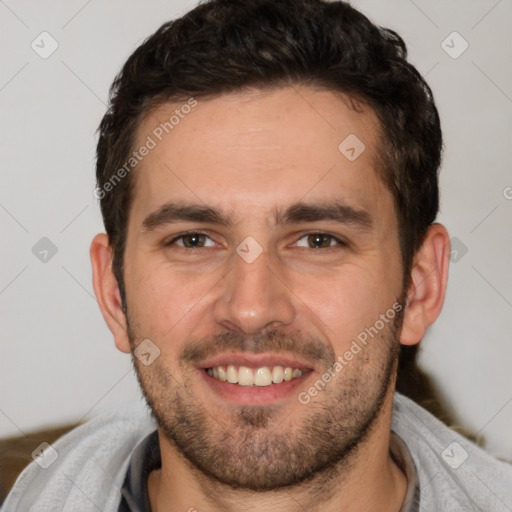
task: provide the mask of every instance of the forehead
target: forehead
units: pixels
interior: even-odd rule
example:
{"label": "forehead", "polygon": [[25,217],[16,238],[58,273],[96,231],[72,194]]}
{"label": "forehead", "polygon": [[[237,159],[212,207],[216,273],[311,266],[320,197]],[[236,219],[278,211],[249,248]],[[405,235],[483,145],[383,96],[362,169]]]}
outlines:
{"label": "forehead", "polygon": [[168,202],[177,199],[216,205],[231,213],[234,219],[268,213],[283,205],[308,198],[317,202],[327,196],[349,202],[358,207],[374,209],[381,203],[389,204],[390,195],[378,175],[379,122],[373,111],[365,106],[356,109],[345,97],[330,91],[301,87],[289,87],[266,91],[248,91],[223,95],[213,98],[164,104],[147,116],[138,127],[136,148],[150,144],[152,148],[137,166],[134,173],[135,191],[132,212],[136,218]]}

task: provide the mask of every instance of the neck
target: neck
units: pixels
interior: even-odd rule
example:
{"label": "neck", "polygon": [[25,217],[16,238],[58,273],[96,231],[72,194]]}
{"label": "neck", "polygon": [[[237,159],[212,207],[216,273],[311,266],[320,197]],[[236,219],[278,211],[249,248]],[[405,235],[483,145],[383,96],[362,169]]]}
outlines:
{"label": "neck", "polygon": [[340,461],[338,465],[297,486],[265,492],[257,492],[233,488],[212,480],[191,466],[159,430],[159,435],[162,459],[162,469],[151,473],[148,486],[152,512],[168,511],[227,512],[249,510],[290,512],[300,510],[331,512],[342,510],[346,512],[399,512],[405,497],[407,485],[406,477],[391,458],[389,449],[393,394],[389,394],[380,414],[367,438],[350,453],[347,460]]}

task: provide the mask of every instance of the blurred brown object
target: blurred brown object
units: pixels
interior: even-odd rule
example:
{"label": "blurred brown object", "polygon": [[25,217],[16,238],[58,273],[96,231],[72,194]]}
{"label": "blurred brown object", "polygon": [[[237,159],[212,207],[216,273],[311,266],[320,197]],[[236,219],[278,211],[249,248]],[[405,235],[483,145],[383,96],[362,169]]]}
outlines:
{"label": "blurred brown object", "polygon": [[29,433],[25,436],[20,436],[0,439],[0,506],[4,501],[9,491],[19,475],[26,466],[33,460],[31,454],[42,442],[52,443],[81,423],[74,423]]}
{"label": "blurred brown object", "polygon": [[415,345],[409,346],[401,345],[397,376],[396,391],[406,396],[428,411],[450,428],[482,447],[486,441],[482,436],[478,436],[468,430],[458,421],[456,411],[452,411],[445,402],[444,398],[429,375],[418,365],[417,361],[420,345]]}

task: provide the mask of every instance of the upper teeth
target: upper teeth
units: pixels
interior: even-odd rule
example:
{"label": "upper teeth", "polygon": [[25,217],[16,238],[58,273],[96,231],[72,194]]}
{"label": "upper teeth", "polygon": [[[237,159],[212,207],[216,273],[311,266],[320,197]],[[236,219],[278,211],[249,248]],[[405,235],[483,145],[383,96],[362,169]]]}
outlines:
{"label": "upper teeth", "polygon": [[302,376],[303,371],[297,368],[277,366],[271,368],[266,366],[257,368],[251,368],[244,366],[237,367],[233,365],[221,366],[207,369],[208,375],[222,381],[226,381],[230,383],[245,386],[267,386],[273,383],[277,384],[286,381]]}

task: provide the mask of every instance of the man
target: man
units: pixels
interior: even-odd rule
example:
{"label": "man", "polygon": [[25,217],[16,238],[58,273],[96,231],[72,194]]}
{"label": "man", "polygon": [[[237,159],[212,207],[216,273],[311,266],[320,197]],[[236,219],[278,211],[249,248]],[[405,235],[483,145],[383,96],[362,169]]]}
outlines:
{"label": "man", "polygon": [[94,290],[118,349],[131,354],[149,411],[120,410],[95,418],[54,444],[59,457],[47,470],[33,464],[21,475],[3,510],[202,511],[232,510],[285,511],[503,511],[512,509],[512,469],[453,432],[412,401],[395,392],[400,348],[417,345],[442,309],[448,273],[449,237],[444,226],[434,223],[438,207],[438,173],[442,143],[439,120],[429,87],[407,61],[404,43],[394,32],[376,27],[346,3],[317,0],[221,0],[204,3],[176,21],[167,23],[134,52],[113,84],[110,107],[101,124],[97,164],[97,192],[107,233],[97,235],[91,244]]}

